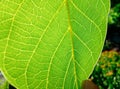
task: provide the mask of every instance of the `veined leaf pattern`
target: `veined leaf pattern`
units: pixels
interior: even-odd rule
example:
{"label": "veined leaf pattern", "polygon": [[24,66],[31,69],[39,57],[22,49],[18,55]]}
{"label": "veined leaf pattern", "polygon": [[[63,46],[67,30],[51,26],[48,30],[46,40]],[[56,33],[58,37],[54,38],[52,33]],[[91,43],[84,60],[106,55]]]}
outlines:
{"label": "veined leaf pattern", "polygon": [[106,33],[107,24],[107,20],[109,9],[109,0],[0,0],[0,64],[1,70],[4,75],[8,81],[18,89],[80,89],[82,81],[88,78],[92,71],[98,59],[101,52],[105,37]]}

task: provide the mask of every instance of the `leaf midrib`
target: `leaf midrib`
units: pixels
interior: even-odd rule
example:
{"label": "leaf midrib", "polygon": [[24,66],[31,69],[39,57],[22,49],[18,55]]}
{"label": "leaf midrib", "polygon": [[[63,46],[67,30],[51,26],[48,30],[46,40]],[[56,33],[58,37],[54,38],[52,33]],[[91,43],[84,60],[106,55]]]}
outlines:
{"label": "leaf midrib", "polygon": [[[73,31],[71,25],[70,12],[68,0],[66,2],[66,6],[68,14],[68,19],[69,27],[68,27],[70,35],[71,43],[71,52],[72,52],[71,56],[73,61],[74,69],[73,74],[74,72],[75,80],[75,84],[77,89],[78,89],[78,82],[76,70],[75,58],[74,51],[73,39],[72,35],[73,37]],[[71,60],[71,59],[70,58],[70,60]]]}

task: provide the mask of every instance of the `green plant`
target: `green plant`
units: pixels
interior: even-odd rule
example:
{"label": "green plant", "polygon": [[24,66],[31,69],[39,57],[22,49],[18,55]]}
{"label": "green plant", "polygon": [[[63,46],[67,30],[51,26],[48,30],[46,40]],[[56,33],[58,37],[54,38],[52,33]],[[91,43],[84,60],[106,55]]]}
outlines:
{"label": "green plant", "polygon": [[109,16],[109,22],[110,26],[111,24],[115,24],[116,26],[120,27],[120,21],[119,23],[120,19],[120,3],[116,5],[114,6],[116,7],[111,8]]}
{"label": "green plant", "polygon": [[101,52],[103,45],[106,33],[107,24],[107,20],[109,9],[109,0],[0,0],[0,66],[1,70],[4,74],[5,78],[14,86],[19,89],[80,89],[82,81],[88,78],[92,71]]}
{"label": "green plant", "polygon": [[101,89],[119,89],[120,87],[120,53],[113,51],[107,51],[103,52],[100,58],[100,59],[97,64],[92,74],[92,78],[95,83],[101,87]]}

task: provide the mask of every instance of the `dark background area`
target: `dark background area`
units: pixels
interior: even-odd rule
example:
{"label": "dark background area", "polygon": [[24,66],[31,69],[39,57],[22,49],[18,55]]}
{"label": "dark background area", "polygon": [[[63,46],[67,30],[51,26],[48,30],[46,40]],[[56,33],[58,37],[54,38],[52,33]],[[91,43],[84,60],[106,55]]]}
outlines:
{"label": "dark background area", "polygon": [[104,47],[103,51],[108,50],[114,49],[120,51],[120,0],[111,0],[111,8],[109,16],[108,24],[108,28],[107,35]]}

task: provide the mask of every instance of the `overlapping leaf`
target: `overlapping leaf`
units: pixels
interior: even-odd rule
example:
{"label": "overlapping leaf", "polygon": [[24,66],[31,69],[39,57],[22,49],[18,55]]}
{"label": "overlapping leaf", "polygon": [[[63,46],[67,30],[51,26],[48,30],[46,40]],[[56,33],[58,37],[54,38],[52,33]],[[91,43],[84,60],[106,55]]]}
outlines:
{"label": "overlapping leaf", "polygon": [[107,24],[107,19],[109,8],[109,0],[0,0],[0,64],[1,70],[8,81],[18,89],[80,89],[82,81],[88,78],[93,69],[95,64],[97,61],[101,51],[105,37]]}

